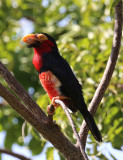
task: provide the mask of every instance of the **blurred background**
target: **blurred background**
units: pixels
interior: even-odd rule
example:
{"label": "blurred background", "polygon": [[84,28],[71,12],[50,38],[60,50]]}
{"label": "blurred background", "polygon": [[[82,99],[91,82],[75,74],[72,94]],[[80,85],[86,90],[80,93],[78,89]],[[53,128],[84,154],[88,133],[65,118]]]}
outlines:
{"label": "blurred background", "polygon": [[[102,77],[109,56],[111,51],[113,34],[114,21],[113,16],[111,20],[110,14],[111,2],[106,0],[66,0],[7,0],[0,0],[0,61],[12,72],[15,77],[24,87],[32,97],[46,113],[46,107],[50,102],[48,97],[40,84],[38,75],[32,63],[33,49],[27,48],[25,44],[21,41],[22,37],[30,33],[37,33],[46,32],[56,39],[61,55],[68,61],[74,71],[80,82],[83,86],[83,90],[86,103],[89,104]],[[123,54],[120,54],[112,79],[98,110],[95,115],[95,119],[103,137],[103,143],[100,144],[95,141],[91,134],[88,135],[86,150],[90,160],[94,159],[99,160],[119,160],[123,159],[123,105],[121,99],[123,96]],[[6,148],[18,153],[25,155],[30,158],[36,160],[40,159],[45,160],[64,160],[61,154],[48,142],[27,123],[0,97],[0,148]],[[74,144],[76,141],[71,128],[63,110],[59,106],[53,119],[60,125],[63,132]],[[79,112],[71,116],[76,124],[78,132],[83,119]],[[16,160],[16,158],[2,154],[0,157],[1,160]],[[8,87],[4,80],[0,76],[0,81],[4,86]],[[123,41],[122,43],[120,53],[123,53]]]}

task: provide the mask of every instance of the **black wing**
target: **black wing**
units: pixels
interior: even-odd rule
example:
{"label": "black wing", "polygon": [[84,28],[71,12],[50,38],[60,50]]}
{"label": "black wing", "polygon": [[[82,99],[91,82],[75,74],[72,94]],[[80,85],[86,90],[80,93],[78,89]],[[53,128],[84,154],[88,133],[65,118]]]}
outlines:
{"label": "black wing", "polygon": [[41,69],[46,68],[44,69],[49,70],[59,79],[62,84],[62,88],[64,92],[65,92],[67,96],[71,98],[73,104],[76,109],[81,110],[85,109],[86,105],[83,98],[81,85],[79,83],[76,77],[66,60],[64,59],[59,55],[54,55],[51,53],[45,53],[43,57],[43,68]]}

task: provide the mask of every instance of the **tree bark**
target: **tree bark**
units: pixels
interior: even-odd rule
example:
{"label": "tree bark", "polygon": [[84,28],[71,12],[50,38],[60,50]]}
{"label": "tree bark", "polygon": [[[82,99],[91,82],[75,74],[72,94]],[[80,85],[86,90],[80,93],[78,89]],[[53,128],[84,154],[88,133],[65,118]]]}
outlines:
{"label": "tree bark", "polygon": [[45,121],[46,117],[46,115],[38,105],[37,103],[33,101],[33,100],[25,90],[23,87],[14,77],[2,63],[0,61],[0,73],[1,75],[8,84],[11,89],[15,92],[20,99],[21,100],[23,101],[27,108],[28,108],[36,115],[40,118],[41,118],[41,120]]}
{"label": "tree bark", "polygon": [[67,160],[82,160],[83,158],[81,153],[79,149],[69,141],[63,133],[61,131],[59,126],[55,124],[51,126],[50,126],[48,122],[48,117],[46,121],[43,121],[36,116],[32,111],[24,106],[13,94],[9,91],[0,83],[0,96],[4,98],[11,106],[14,110],[15,110],[28,122],[40,133],[41,133],[44,138],[53,144],[53,146],[61,152]]}

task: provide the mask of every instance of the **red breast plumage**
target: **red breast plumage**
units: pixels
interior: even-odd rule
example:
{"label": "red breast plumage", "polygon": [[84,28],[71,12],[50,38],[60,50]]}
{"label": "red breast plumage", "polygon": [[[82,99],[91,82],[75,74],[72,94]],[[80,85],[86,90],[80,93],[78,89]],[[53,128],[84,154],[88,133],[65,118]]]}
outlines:
{"label": "red breast plumage", "polygon": [[43,71],[40,75],[39,73],[39,78],[42,85],[45,90],[48,94],[48,95],[51,100],[55,97],[60,96],[62,95],[60,91],[60,89],[61,83],[58,79],[52,72],[48,71],[44,72]]}

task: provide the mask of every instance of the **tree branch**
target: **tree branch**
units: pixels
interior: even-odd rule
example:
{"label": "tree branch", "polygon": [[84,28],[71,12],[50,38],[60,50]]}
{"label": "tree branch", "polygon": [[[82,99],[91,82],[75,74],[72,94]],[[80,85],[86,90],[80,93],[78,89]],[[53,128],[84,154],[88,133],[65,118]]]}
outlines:
{"label": "tree branch", "polygon": [[88,158],[85,152],[81,141],[76,129],[76,127],[70,114],[65,104],[60,100],[56,99],[55,102],[56,103],[60,105],[62,107],[66,114],[68,118],[72,128],[75,136],[79,145],[80,150],[83,156],[84,160],[88,160]]}
{"label": "tree branch", "polygon": [[[25,90],[23,87],[14,77],[2,63],[0,61],[0,73],[1,75],[8,84],[11,89],[17,94],[19,98],[23,101],[27,108],[28,108],[36,115],[43,120],[47,120],[46,119],[46,115],[42,110],[37,104],[37,102],[36,104]],[[43,116],[43,119],[42,118]]]}
{"label": "tree branch", "polygon": [[[106,70],[105,68],[104,74],[98,87],[91,102],[89,106],[89,110],[93,116],[96,111],[100,103],[107,88],[111,79],[113,73],[115,68],[116,62],[117,61],[120,48],[122,33],[122,0],[120,0],[115,7],[115,19],[114,30],[114,34],[112,48],[111,53],[109,59],[107,63]],[[81,141],[83,141],[85,147],[87,135],[89,130],[86,123],[84,121],[81,126],[79,134],[80,135]]]}
{"label": "tree branch", "polygon": [[22,155],[18,154],[6,149],[0,149],[0,153],[4,153],[15,157],[20,159],[21,160],[30,160],[30,158],[28,158]]}
{"label": "tree branch", "polygon": [[53,146],[61,152],[67,160],[81,160],[82,158],[82,156],[80,150],[69,141],[63,134],[58,126],[59,125],[51,125],[53,126],[47,125],[49,124],[45,122],[40,119],[31,111],[22,104],[20,102],[14,95],[10,92],[0,83],[0,96],[2,96],[12,107],[15,110],[28,122],[40,133],[41,133],[43,137],[53,144]]}

